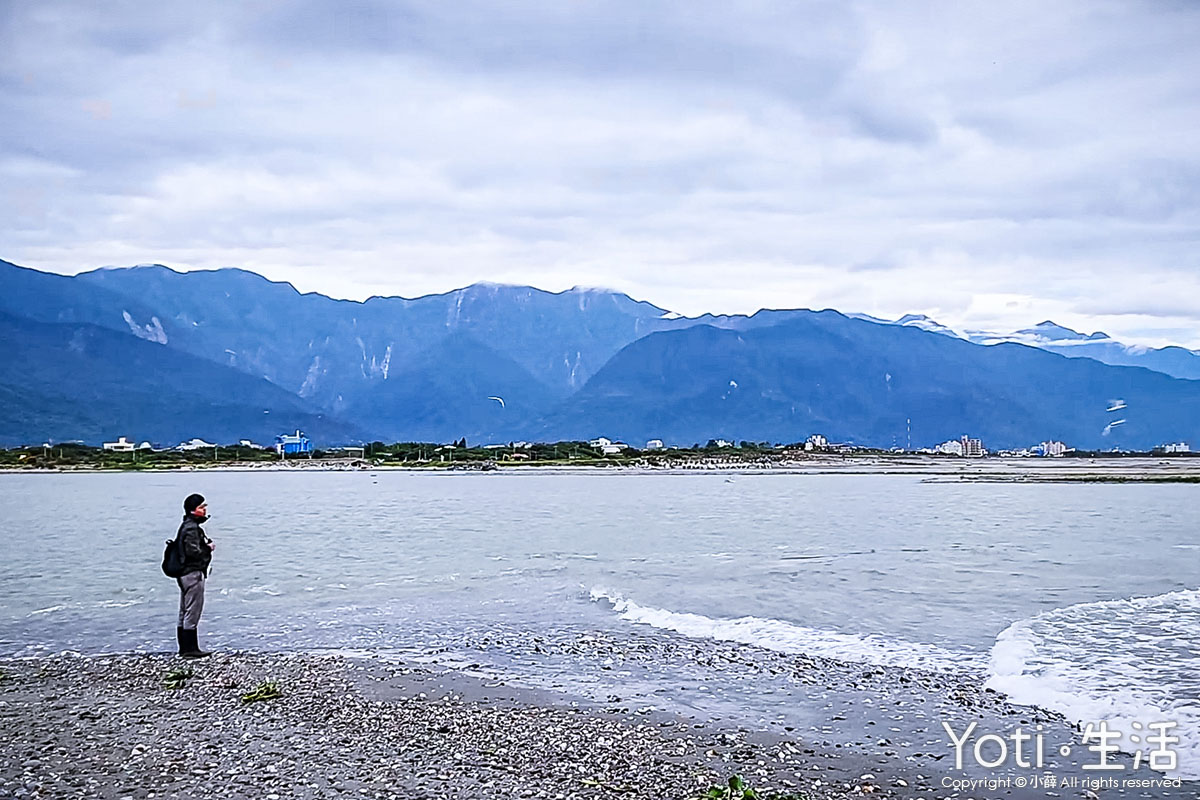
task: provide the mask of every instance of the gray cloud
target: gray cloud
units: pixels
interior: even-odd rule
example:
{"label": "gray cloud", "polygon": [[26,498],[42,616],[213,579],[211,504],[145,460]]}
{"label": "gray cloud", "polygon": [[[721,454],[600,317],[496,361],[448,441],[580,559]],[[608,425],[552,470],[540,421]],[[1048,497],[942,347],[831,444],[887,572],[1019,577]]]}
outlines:
{"label": "gray cloud", "polygon": [[556,290],[588,283],[616,288],[686,313],[752,311],[762,306],[829,306],[887,316],[920,311],[958,328],[1018,328],[1045,318],[1134,340],[1200,345],[1200,310],[1178,298],[1197,295],[1200,157],[1193,140],[1200,123],[1199,8],[1191,4],[985,3],[870,4],[716,3],[304,3],[124,4],[57,3],[6,4],[0,15],[0,111],[6,120],[0,157],[0,258],[68,273],[104,264],[163,262],[182,269],[236,265],[337,296],[414,295],[483,280],[525,282]]}

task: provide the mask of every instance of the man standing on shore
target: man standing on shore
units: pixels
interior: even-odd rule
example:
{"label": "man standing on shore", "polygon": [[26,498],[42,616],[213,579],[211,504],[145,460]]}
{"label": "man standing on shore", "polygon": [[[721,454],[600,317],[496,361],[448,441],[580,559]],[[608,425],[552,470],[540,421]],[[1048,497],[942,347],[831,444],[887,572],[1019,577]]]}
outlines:
{"label": "man standing on shore", "polygon": [[177,580],[181,593],[177,635],[179,647],[179,655],[185,658],[201,658],[211,654],[199,649],[197,627],[203,609],[206,579],[215,545],[206,535],[200,524],[208,520],[206,500],[201,494],[191,494],[184,501],[184,518],[179,528],[178,537],[183,556],[184,572]]}

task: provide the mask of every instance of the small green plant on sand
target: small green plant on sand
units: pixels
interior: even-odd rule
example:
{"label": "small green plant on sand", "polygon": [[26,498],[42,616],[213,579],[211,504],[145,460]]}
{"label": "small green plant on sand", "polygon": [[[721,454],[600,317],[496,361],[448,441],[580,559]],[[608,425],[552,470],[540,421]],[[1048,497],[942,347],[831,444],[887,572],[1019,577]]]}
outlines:
{"label": "small green plant on sand", "polygon": [[168,671],[163,678],[163,684],[165,688],[172,689],[178,689],[183,688],[186,684],[187,680],[193,677],[193,671],[191,667],[177,667]]}
{"label": "small green plant on sand", "polygon": [[278,698],[282,696],[282,692],[277,682],[273,681],[266,681],[261,683],[253,690],[241,696],[243,703],[247,703],[270,700]]}
{"label": "small green plant on sand", "polygon": [[582,781],[583,785],[594,788],[600,788],[619,793],[632,793],[638,791],[637,787],[630,785],[617,785],[605,782],[595,778],[584,778]]}
{"label": "small green plant on sand", "polygon": [[693,800],[807,800],[807,795],[795,793],[780,793],[772,791],[757,791],[749,786],[740,774],[734,774],[728,778],[726,785],[713,785],[703,794]]}

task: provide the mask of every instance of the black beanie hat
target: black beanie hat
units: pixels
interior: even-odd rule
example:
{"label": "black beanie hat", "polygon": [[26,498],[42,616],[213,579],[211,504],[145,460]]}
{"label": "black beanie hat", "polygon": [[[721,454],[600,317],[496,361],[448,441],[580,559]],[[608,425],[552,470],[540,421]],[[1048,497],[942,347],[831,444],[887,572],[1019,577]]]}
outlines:
{"label": "black beanie hat", "polygon": [[205,498],[199,494],[193,493],[186,498],[183,503],[183,506],[186,513],[191,514],[194,510],[205,502]]}

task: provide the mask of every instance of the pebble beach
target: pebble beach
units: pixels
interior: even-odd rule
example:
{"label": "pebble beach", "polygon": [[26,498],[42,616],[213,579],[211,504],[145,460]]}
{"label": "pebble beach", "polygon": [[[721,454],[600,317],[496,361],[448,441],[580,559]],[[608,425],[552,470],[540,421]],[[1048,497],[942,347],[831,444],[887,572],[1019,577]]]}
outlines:
{"label": "pebble beach", "polygon": [[[498,798],[703,797],[738,774],[759,798],[822,800],[853,797],[1190,797],[1189,789],[1104,794],[1015,789],[966,791],[948,787],[949,776],[964,777],[950,768],[944,751],[920,753],[910,729],[921,717],[946,714],[963,719],[1039,721],[1069,738],[1071,726],[1035,709],[1009,706],[1002,697],[950,676],[878,668],[784,655],[725,649],[714,643],[707,657],[729,669],[773,671],[841,703],[835,711],[809,697],[815,711],[842,727],[866,731],[853,742],[822,734],[819,725],[805,730],[736,725],[682,708],[648,710],[616,695],[601,703],[473,675],[470,670],[333,654],[231,652],[189,662],[168,654],[61,655],[0,662],[0,725],[8,733],[0,742],[0,798]],[[671,651],[634,648],[632,660],[670,658]],[[628,646],[589,638],[588,649]]]}
{"label": "pebble beach", "polygon": [[[370,668],[344,659],[293,655],[232,654],[190,663],[169,656],[61,657],[5,663],[0,718],[8,735],[0,746],[0,797],[194,798],[414,798],[696,796],[741,768],[764,789],[763,773],[801,770],[806,754],[791,747],[769,753],[746,743],[744,737],[715,733],[683,723],[665,723],[536,702],[513,696],[486,701],[450,687],[431,694],[434,671],[393,667],[388,671],[413,691],[392,688],[385,699]],[[839,797],[876,790],[874,777],[864,777],[848,789],[814,777],[815,797]],[[267,679],[277,683],[280,698],[244,703],[242,696]],[[190,669],[193,675],[172,689],[163,680],[175,668]]]}

